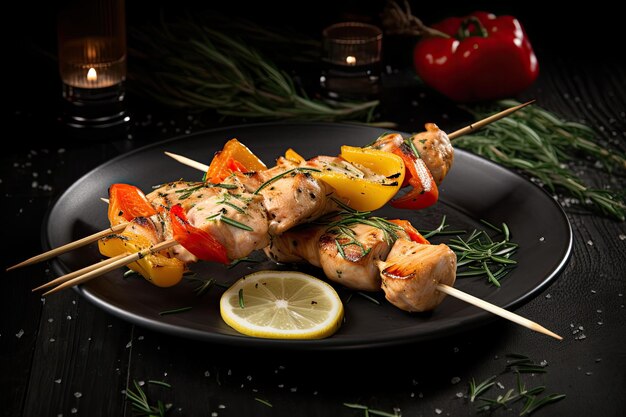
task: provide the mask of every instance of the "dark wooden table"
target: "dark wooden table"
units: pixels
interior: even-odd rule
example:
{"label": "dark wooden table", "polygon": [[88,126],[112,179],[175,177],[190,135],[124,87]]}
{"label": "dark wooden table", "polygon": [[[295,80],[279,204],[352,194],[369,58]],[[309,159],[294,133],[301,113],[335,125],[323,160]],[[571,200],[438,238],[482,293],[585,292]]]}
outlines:
{"label": "dark wooden table", "polygon": [[[626,348],[625,269],[626,233],[625,223],[565,206],[574,234],[573,253],[564,271],[550,287],[515,312],[538,321],[565,337],[560,343],[502,319],[454,336],[428,342],[373,350],[298,353],[214,345],[160,334],[118,319],[89,304],[71,290],[44,299],[29,290],[54,276],[46,263],[3,274],[0,295],[0,391],[3,399],[0,414],[7,416],[132,415],[124,393],[134,380],[145,382],[143,388],[151,399],[174,404],[169,416],[363,416],[365,411],[348,408],[344,403],[361,404],[393,415],[395,409],[404,416],[476,415],[475,405],[467,402],[468,382],[483,380],[504,370],[508,354],[517,353],[547,364],[546,373],[532,377],[532,385],[546,385],[546,393],[563,393],[568,397],[539,411],[535,415],[558,416],[592,415],[621,416],[626,408]],[[155,141],[208,127],[187,114],[151,109],[131,100],[134,121],[129,133],[96,141],[72,137],[58,124],[58,85],[51,78],[37,87],[42,100],[16,88],[8,126],[3,135],[4,152],[0,154],[0,196],[4,223],[2,269],[41,251],[41,228],[47,210],[66,188],[88,171],[115,156]],[[542,70],[539,81],[519,99],[534,97],[546,108],[569,120],[583,121],[596,129],[599,136],[624,149],[626,130],[626,70],[617,60],[590,61],[580,56],[556,57],[548,44],[539,54]],[[448,110],[444,107],[429,110],[429,115],[408,115],[397,120],[402,131],[417,131],[424,120],[434,120],[446,129],[456,128],[463,120],[437,119]],[[587,179],[598,184],[624,185],[624,171],[612,178],[592,171]],[[495,415],[519,415],[520,404],[515,404],[512,411],[499,410]],[[29,58],[53,73],[55,68],[42,58]],[[146,383],[150,380],[167,381],[171,389]],[[498,380],[510,388],[514,382],[503,375]],[[493,396],[507,392],[496,386]],[[429,107],[429,95],[421,101]]]}

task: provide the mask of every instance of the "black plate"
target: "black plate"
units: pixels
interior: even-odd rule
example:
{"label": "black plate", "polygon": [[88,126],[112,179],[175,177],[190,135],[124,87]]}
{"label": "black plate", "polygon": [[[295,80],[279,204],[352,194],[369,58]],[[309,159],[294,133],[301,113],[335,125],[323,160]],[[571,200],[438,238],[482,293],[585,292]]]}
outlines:
{"label": "black plate", "polygon": [[[491,314],[448,296],[432,314],[408,314],[386,302],[382,293],[373,295],[380,301],[380,306],[355,293],[345,305],[346,319],[340,330],[330,338],[310,341],[292,341],[252,338],[238,334],[221,320],[218,302],[224,288],[215,285],[205,296],[197,297],[193,291],[197,283],[186,281],[170,289],[156,288],[142,279],[123,277],[120,269],[79,287],[81,295],[103,309],[130,322],[169,334],[226,344],[294,349],[340,349],[373,347],[426,340],[469,329],[494,318]],[[512,240],[520,244],[516,257],[520,264],[503,281],[500,289],[487,285],[484,279],[468,278],[457,280],[456,287],[504,308],[512,309],[532,299],[554,279],[566,264],[572,245],[571,227],[559,205],[543,190],[516,174],[477,156],[457,150],[453,169],[440,188],[440,202],[434,207],[417,212],[385,208],[377,214],[391,218],[407,218],[420,229],[432,229],[438,225],[444,213],[453,229],[486,228],[479,221],[483,219],[495,224],[506,222],[512,233]],[[235,136],[267,162],[271,162],[291,146],[307,158],[318,154],[337,155],[341,144],[363,146],[379,136],[384,130],[358,125],[334,124],[259,124],[212,130],[157,143],[119,157],[95,169],[80,179],[61,196],[49,212],[44,229],[44,242],[50,247],[55,247],[107,227],[106,206],[100,201],[110,184],[118,182],[132,183],[148,192],[151,186],[181,178],[199,180],[201,173],[177,163],[163,154],[166,150],[208,163],[214,153],[227,140]],[[192,267],[200,276],[216,278],[221,283],[228,284],[253,270],[277,268],[275,264],[265,261],[257,264],[241,264],[231,269],[208,263],[197,264]],[[54,264],[55,271],[60,274],[83,267],[100,259],[95,244],[62,256]],[[192,311],[160,317],[158,312],[193,305]],[[298,267],[321,278],[320,269]],[[337,287],[341,298],[347,300],[351,292]],[[258,259],[265,259],[261,253],[256,253]]]}

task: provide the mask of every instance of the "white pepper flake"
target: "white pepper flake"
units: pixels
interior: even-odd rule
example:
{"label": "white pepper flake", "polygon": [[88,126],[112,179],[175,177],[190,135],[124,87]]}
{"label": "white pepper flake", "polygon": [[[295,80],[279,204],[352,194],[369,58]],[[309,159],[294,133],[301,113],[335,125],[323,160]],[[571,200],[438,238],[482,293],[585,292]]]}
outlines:
{"label": "white pepper flake", "polygon": [[15,335],[19,340],[24,334],[25,333],[23,329],[20,329]]}

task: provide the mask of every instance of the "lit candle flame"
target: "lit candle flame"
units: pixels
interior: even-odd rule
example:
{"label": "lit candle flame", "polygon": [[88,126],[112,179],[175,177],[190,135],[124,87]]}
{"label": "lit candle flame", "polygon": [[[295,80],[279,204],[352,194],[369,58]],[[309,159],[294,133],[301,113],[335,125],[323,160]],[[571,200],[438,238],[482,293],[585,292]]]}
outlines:
{"label": "lit candle flame", "polygon": [[93,67],[89,69],[87,75],[87,80],[91,82],[93,82],[97,81],[98,75],[97,76],[97,71]]}
{"label": "lit candle flame", "polygon": [[347,56],[346,59],[346,63],[351,66],[357,65],[356,64],[356,57],[352,56]]}

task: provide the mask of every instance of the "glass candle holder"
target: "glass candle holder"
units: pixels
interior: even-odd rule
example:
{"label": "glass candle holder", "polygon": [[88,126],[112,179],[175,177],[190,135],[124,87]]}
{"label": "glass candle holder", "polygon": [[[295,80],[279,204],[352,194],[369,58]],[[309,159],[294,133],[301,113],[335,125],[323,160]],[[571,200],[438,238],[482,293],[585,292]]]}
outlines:
{"label": "glass candle holder", "polygon": [[70,0],[65,8],[60,11],[58,21],[58,47],[59,69],[63,87],[63,97],[66,103],[65,116],[67,124],[76,127],[105,127],[129,122],[125,107],[126,49],[125,5],[124,0]]}
{"label": "glass candle holder", "polygon": [[323,30],[323,53],[322,57],[324,65],[320,79],[320,85],[329,97],[335,99],[366,99],[376,97],[379,92],[382,44],[382,32],[377,26],[358,22],[344,22],[334,24]]}

